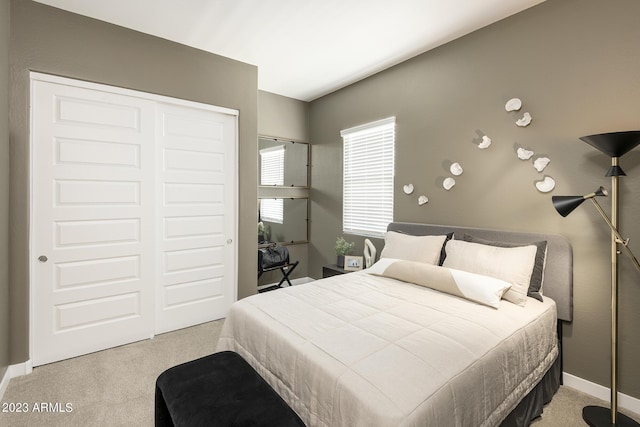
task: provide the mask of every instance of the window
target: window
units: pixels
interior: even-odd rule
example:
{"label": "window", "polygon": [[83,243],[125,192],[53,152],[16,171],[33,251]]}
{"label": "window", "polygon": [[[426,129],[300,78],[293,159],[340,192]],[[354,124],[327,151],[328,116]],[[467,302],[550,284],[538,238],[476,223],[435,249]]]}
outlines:
{"label": "window", "polygon": [[272,223],[283,224],[284,220],[284,199],[280,198],[267,199],[260,199],[260,221],[270,222]]}
{"label": "window", "polygon": [[268,148],[260,150],[261,166],[261,172],[260,185],[267,185],[282,186],[284,183],[284,160],[285,150],[283,146]]}
{"label": "window", "polygon": [[389,223],[393,221],[394,165],[395,125],[395,116],[382,120],[341,131],[344,144],[343,195],[343,232],[353,234],[375,237],[383,237]]}
{"label": "window", "polygon": [[[261,173],[260,181],[261,185],[267,185],[282,186],[284,183],[284,161],[285,151],[283,146],[278,147],[268,148],[260,150]],[[260,204],[260,220],[279,224],[283,224],[283,198],[275,198],[273,199],[261,199]]]}

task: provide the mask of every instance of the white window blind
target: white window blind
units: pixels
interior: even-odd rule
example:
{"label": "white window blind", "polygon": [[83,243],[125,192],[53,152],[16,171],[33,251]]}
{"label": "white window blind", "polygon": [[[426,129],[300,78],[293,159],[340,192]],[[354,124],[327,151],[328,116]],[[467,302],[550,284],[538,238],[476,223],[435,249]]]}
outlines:
{"label": "white window blind", "polygon": [[261,172],[260,185],[269,185],[280,186],[284,184],[284,158],[285,152],[284,147],[278,147],[268,148],[260,150],[261,166]]}
{"label": "white window blind", "polygon": [[260,199],[260,220],[262,221],[275,223],[279,224],[283,224],[283,204],[284,200],[281,198],[277,198],[273,199]]}
{"label": "white window blind", "polygon": [[348,233],[376,237],[383,237],[389,223],[393,221],[394,164],[395,140],[395,116],[382,120],[341,131],[344,144],[343,160],[344,164],[343,175],[343,232]]}
{"label": "white window blind", "polygon": [[[260,181],[261,185],[283,186],[284,182],[284,161],[285,151],[284,147],[273,147],[260,150],[261,174]],[[260,217],[262,221],[283,224],[283,199],[277,198],[275,199],[261,199],[260,206]]]}

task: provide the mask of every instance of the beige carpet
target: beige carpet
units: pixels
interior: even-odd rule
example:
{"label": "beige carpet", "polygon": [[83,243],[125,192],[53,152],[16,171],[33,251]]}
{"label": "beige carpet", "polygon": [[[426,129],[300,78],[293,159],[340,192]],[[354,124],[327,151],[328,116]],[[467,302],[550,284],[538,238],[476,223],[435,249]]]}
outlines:
{"label": "beige carpet", "polygon": [[[153,426],[154,387],[157,376],[167,368],[212,353],[222,326],[221,320],[157,336],[152,339],[35,368],[32,374],[11,380],[0,407],[0,426],[13,427],[31,426],[36,427]],[[589,404],[604,404],[596,399],[567,387],[562,387],[551,403],[546,407],[543,416],[531,424],[535,427],[559,426],[563,427],[586,426],[581,417],[582,406]],[[6,404],[27,403],[29,413],[1,413]],[[35,409],[67,410],[67,404],[71,406],[72,412],[34,412]]]}

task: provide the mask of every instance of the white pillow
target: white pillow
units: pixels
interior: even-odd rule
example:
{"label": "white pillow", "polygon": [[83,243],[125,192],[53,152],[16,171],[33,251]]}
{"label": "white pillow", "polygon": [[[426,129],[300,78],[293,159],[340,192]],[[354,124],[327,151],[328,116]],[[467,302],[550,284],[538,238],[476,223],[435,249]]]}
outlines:
{"label": "white pillow", "polygon": [[445,245],[446,257],[443,266],[473,273],[492,277],[506,281],[513,285],[504,295],[503,298],[520,306],[524,306],[527,299],[527,293],[536,256],[537,247],[533,245],[509,248],[491,246],[457,240],[451,240]]}
{"label": "white pillow", "polygon": [[511,287],[510,283],[499,279],[454,269],[412,261],[407,261],[382,258],[365,272],[371,274],[383,276],[426,287],[473,301],[495,308],[499,308],[499,303],[505,291]]}
{"label": "white pillow", "polygon": [[388,231],[385,236],[385,245],[381,253],[380,257],[410,261],[422,262],[427,264],[438,265],[442,248],[447,237],[446,235],[434,236],[417,236],[409,235],[392,231]]}

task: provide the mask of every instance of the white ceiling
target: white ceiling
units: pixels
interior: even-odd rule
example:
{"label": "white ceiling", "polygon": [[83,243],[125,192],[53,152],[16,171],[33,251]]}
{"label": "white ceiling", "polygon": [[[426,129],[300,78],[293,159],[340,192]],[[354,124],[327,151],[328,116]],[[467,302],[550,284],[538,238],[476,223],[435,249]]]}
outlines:
{"label": "white ceiling", "polygon": [[258,89],[306,101],[313,100],[405,60],[537,4],[545,0],[179,0],[35,0],[42,3],[194,47],[258,66]]}

